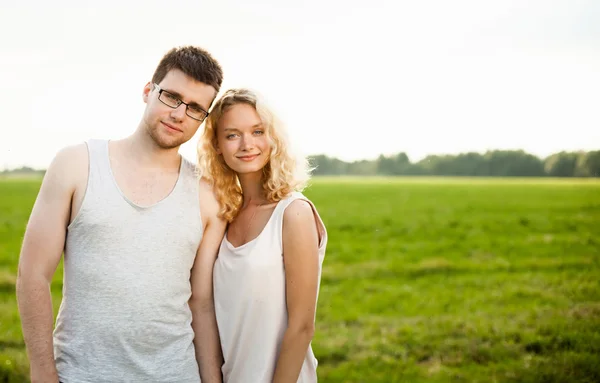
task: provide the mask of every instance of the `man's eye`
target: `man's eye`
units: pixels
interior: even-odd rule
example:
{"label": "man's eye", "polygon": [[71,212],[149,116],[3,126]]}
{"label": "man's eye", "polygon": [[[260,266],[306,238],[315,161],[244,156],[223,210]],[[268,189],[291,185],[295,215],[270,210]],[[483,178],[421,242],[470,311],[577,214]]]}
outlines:
{"label": "man's eye", "polygon": [[166,96],[168,100],[175,102],[178,102],[179,101],[178,98],[168,93],[163,94]]}

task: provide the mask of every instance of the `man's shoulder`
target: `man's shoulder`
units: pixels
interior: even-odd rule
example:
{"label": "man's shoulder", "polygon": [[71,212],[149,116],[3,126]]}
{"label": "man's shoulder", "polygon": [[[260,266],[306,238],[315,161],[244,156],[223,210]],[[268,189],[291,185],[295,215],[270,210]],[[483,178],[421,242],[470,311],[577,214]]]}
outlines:
{"label": "man's shoulder", "polygon": [[58,150],[45,173],[44,178],[44,183],[65,191],[73,192],[87,178],[88,166],[88,161],[87,148],[85,143],[81,143],[73,145],[66,146]]}
{"label": "man's shoulder", "polygon": [[87,145],[84,141],[80,143],[71,145],[63,147],[56,153],[56,158],[62,160],[70,161],[75,160],[87,159],[88,153]]}
{"label": "man's shoulder", "polygon": [[86,170],[88,167],[88,151],[86,143],[79,143],[73,145],[65,146],[57,151],[48,170],[59,173],[64,174],[68,172],[76,172],[80,170]]}

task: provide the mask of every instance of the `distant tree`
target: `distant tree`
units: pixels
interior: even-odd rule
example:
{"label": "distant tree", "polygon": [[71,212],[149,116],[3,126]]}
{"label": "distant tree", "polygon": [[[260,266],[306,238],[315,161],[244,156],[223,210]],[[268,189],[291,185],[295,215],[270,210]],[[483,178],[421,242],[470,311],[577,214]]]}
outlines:
{"label": "distant tree", "polygon": [[600,150],[596,151],[591,151],[586,153],[582,153],[578,156],[575,168],[575,176],[580,177],[600,177]]}
{"label": "distant tree", "polygon": [[411,163],[406,153],[401,152],[393,156],[387,157],[381,154],[376,161],[376,174],[385,175],[403,175],[410,174]]}
{"label": "distant tree", "polygon": [[309,162],[312,166],[316,167],[312,174],[317,175],[337,175],[346,174],[347,170],[348,164],[336,158],[331,158],[323,154],[309,157]]}
{"label": "distant tree", "polygon": [[356,161],[349,164],[347,168],[349,175],[360,175],[364,176],[371,175],[377,175],[377,161],[360,160],[362,161]]}
{"label": "distant tree", "polygon": [[544,170],[542,161],[538,158],[521,150],[495,150],[486,152],[483,157],[485,161],[485,171],[481,172],[490,176],[544,176]]}
{"label": "distant tree", "polygon": [[30,167],[24,166],[13,170],[15,173],[31,173],[36,172],[36,170]]}
{"label": "distant tree", "polygon": [[395,170],[394,174],[399,175],[405,175],[410,174],[412,165],[410,160],[407,154],[403,152],[399,152],[394,158],[395,162]]}
{"label": "distant tree", "polygon": [[390,157],[387,157],[383,155],[381,155],[377,158],[376,163],[376,173],[382,175],[392,175],[396,174],[395,163],[394,159]]}
{"label": "distant tree", "polygon": [[448,156],[442,155],[428,155],[420,161],[417,164],[423,175],[441,175],[445,172],[446,168],[445,163],[447,162]]}
{"label": "distant tree", "polygon": [[488,171],[486,162],[484,158],[480,153],[470,152],[457,155],[453,160],[453,169],[452,171],[453,175],[466,176],[474,176],[487,175]]}
{"label": "distant tree", "polygon": [[545,159],[544,164],[544,168],[547,175],[553,177],[571,177],[575,176],[575,171],[577,166],[578,158],[582,153],[561,151],[561,152],[553,154]]}

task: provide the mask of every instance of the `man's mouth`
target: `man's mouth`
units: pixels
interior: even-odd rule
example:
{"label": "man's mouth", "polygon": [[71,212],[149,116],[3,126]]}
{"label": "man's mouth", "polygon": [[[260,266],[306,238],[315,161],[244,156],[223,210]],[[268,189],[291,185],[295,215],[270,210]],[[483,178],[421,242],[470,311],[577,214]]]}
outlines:
{"label": "man's mouth", "polygon": [[182,132],[182,130],[167,123],[163,122],[161,122],[169,131],[178,132]]}

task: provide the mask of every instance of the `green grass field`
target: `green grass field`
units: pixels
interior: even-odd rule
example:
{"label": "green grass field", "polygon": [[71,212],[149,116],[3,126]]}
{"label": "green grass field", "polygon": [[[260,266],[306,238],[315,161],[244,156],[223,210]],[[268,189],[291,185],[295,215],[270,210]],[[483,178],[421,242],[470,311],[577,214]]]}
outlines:
{"label": "green grass field", "polygon": [[[600,382],[600,180],[419,178],[375,179],[331,178],[315,180],[306,193],[316,204],[329,231],[329,244],[324,266],[317,316],[317,331],[312,345],[319,363],[319,381],[324,382],[558,382]],[[25,382],[28,369],[14,293],[18,255],[25,225],[39,186],[39,180],[0,180],[0,382]],[[59,270],[52,289],[56,311],[60,302],[61,276]]]}

